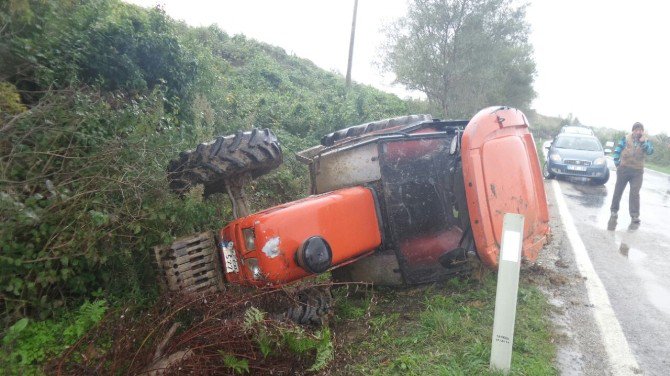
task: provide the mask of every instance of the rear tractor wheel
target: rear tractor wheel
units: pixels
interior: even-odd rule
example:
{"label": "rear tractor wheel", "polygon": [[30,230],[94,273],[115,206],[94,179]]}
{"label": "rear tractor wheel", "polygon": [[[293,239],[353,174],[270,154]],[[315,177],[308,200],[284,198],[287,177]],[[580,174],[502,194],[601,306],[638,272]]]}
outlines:
{"label": "rear tractor wheel", "polygon": [[267,129],[255,129],[229,136],[221,136],[210,142],[200,144],[193,150],[180,153],[179,158],[170,161],[167,169],[169,186],[172,191],[179,194],[183,194],[198,184],[203,184],[205,189],[205,195],[226,191],[227,180],[234,180],[246,175],[256,178],[278,167],[282,162],[282,152],[277,138],[271,130]]}

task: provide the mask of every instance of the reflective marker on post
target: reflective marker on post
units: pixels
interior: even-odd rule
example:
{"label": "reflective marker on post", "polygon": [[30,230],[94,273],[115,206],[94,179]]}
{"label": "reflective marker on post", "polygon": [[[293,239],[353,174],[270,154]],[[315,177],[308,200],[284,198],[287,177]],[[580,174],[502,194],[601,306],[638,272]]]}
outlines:
{"label": "reflective marker on post", "polygon": [[510,371],[517,300],[521,252],[523,238],[524,216],[518,214],[506,213],[503,222],[503,232],[500,251],[495,310],[490,364],[490,368],[506,372]]}

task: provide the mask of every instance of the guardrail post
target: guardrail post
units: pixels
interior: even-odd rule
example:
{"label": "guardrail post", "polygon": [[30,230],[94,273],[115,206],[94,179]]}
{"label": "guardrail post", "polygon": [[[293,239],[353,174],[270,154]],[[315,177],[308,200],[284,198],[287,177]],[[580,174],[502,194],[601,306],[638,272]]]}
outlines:
{"label": "guardrail post", "polygon": [[513,338],[516,312],[521,255],[521,251],[523,240],[524,216],[518,214],[506,213],[503,222],[503,232],[500,250],[493,332],[490,365],[491,369],[502,371],[506,373],[510,371],[513,343]]}

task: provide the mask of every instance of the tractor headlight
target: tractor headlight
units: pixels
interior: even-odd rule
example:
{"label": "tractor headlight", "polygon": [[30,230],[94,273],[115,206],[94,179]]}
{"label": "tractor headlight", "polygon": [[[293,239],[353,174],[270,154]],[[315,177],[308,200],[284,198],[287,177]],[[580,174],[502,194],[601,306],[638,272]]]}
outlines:
{"label": "tractor headlight", "polygon": [[254,258],[248,258],[244,260],[246,267],[248,268],[252,275],[253,279],[257,280],[262,278],[262,273],[259,264],[258,260]]}
{"label": "tractor headlight", "polygon": [[596,159],[595,159],[593,163],[595,165],[602,165],[606,164],[606,159],[604,157],[600,157]]}
{"label": "tractor headlight", "polygon": [[330,268],[332,260],[332,251],[326,240],[318,236],[313,236],[304,241],[297,251],[295,256],[297,264],[304,269],[312,273],[320,273],[324,272]]}
{"label": "tractor headlight", "polygon": [[557,153],[554,153],[550,155],[550,160],[554,162],[561,162],[562,160],[561,156]]}
{"label": "tractor headlight", "polygon": [[255,246],[255,233],[253,228],[246,228],[242,230],[242,231],[245,243],[245,247],[247,251],[253,251],[256,249]]}

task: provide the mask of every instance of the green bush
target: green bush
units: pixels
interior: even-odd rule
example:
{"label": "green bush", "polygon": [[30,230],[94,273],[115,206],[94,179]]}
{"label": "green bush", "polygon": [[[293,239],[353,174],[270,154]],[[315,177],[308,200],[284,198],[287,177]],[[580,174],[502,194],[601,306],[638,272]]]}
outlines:
{"label": "green bush", "polygon": [[0,369],[4,370],[9,374],[42,374],[40,365],[51,357],[59,354],[73,344],[85,333],[102,319],[107,309],[107,304],[103,299],[92,302],[85,301],[78,310],[64,315],[59,320],[33,321],[27,318],[20,319],[9,328],[2,339],[3,348],[0,352]]}
{"label": "green bush", "polygon": [[10,142],[3,146],[0,171],[2,177],[0,246],[3,250],[0,260],[0,284],[6,297],[1,304],[7,316],[30,315],[45,318],[55,309],[69,302],[88,297],[99,289],[117,294],[150,295],[154,292],[154,273],[149,255],[152,246],[168,242],[176,236],[217,226],[230,217],[225,204],[216,207],[204,203],[201,197],[188,197],[182,200],[168,193],[165,181],[165,166],[172,155],[170,149],[179,135],[164,129],[160,137],[154,137],[163,112],[161,92],[128,101],[120,92],[102,98],[97,92],[77,92],[46,95],[42,100],[7,133]]}
{"label": "green bush", "polygon": [[[320,371],[328,365],[333,357],[333,347],[330,330],[325,326],[314,332],[306,330],[299,326],[283,323],[272,323],[265,320],[264,313],[253,307],[245,311],[244,324],[244,330],[252,335],[264,357],[270,356],[274,352],[280,353],[285,349],[298,356],[304,356],[313,355],[314,361],[308,371]],[[233,357],[228,354],[222,354],[225,358],[225,363],[237,373],[242,373],[243,370],[248,371],[248,365]]]}
{"label": "green bush", "polygon": [[204,201],[196,192],[180,199],[167,190],[165,170],[168,160],[210,138],[256,127],[269,127],[278,135],[285,152],[285,164],[275,172],[254,182],[247,190],[255,211],[306,195],[309,182],[307,168],[292,157],[293,153],[316,144],[322,135],[350,125],[408,113],[409,105],[396,97],[359,84],[347,89],[343,77],[322,71],[307,60],[288,55],[284,50],[240,36],[231,37],[215,27],[191,28],[170,19],[159,9],[146,10],[114,0],[94,0],[85,2],[13,0],[0,6],[0,77],[7,77],[1,92],[15,115],[1,117],[0,165],[0,248],[1,318],[5,327],[20,317],[49,318],[62,307],[75,307],[87,298],[103,296],[109,299],[150,299],[156,292],[151,248],[192,232],[218,228],[233,218],[227,198],[217,194]]}

